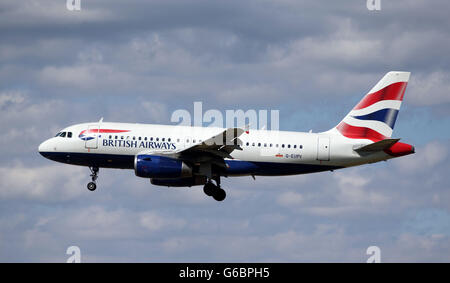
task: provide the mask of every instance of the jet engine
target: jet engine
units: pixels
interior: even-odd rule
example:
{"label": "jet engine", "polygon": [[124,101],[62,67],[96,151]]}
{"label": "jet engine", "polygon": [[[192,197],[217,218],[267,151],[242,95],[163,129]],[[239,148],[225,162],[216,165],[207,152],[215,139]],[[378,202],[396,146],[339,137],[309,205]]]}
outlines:
{"label": "jet engine", "polygon": [[136,176],[147,178],[184,178],[192,176],[192,168],[182,161],[177,159],[162,156],[150,155],[136,155],[134,165],[135,172]]}

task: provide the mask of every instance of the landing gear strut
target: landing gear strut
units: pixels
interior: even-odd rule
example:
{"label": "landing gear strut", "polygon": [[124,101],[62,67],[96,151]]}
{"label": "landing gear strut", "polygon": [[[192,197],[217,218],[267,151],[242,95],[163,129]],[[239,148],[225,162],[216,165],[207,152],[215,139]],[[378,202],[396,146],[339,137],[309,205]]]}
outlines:
{"label": "landing gear strut", "polygon": [[215,178],[216,184],[215,184],[210,180],[205,184],[203,189],[204,193],[208,196],[212,196],[216,201],[223,201],[226,197],[226,193],[220,186],[220,177],[216,177],[218,178]]}
{"label": "landing gear strut", "polygon": [[91,176],[92,181],[87,184],[87,186],[88,190],[92,191],[96,190],[96,181],[98,177],[99,168],[97,167],[89,167],[89,168],[91,172],[90,178]]}

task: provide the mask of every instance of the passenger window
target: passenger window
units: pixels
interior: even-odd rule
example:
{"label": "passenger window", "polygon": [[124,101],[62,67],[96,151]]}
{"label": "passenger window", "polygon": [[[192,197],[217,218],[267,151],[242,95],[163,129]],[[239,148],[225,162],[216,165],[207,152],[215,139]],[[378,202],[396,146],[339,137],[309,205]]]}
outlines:
{"label": "passenger window", "polygon": [[153,137],[150,137],[150,141],[153,141]]}
{"label": "passenger window", "polygon": [[68,132],[67,135],[68,138],[72,138],[72,132]]}
{"label": "passenger window", "polygon": [[264,143],[264,147],[267,147],[267,145],[268,144]]}
{"label": "passenger window", "polygon": [[270,144],[270,146],[271,148],[273,144]]}
{"label": "passenger window", "polygon": [[299,148],[302,149],[304,147],[301,145],[299,145]]}
{"label": "passenger window", "polygon": [[255,146],[255,143],[252,143],[252,146]]}
{"label": "passenger window", "polygon": [[171,138],[168,138],[168,142],[171,142]]}
{"label": "passenger window", "polygon": [[249,146],[249,142],[248,143],[247,141],[246,146]]}
{"label": "passenger window", "polygon": [[159,141],[159,138],[157,136],[156,141]]}
{"label": "passenger window", "polygon": [[288,144],[288,148],[292,147],[290,146],[292,145]]}
{"label": "passenger window", "polygon": [[258,143],[258,147],[262,146],[261,145],[261,143]]}
{"label": "passenger window", "polygon": [[180,139],[177,139],[177,142],[180,142]]}
{"label": "passenger window", "polygon": [[296,145],[293,145],[294,150],[296,147]]}
{"label": "passenger window", "polygon": [[165,140],[165,138],[162,138],[163,143]]}
{"label": "passenger window", "polygon": [[286,147],[284,146],[286,145],[282,144],[282,148]]}
{"label": "passenger window", "polygon": [[115,136],[115,139],[118,139],[118,136]]}

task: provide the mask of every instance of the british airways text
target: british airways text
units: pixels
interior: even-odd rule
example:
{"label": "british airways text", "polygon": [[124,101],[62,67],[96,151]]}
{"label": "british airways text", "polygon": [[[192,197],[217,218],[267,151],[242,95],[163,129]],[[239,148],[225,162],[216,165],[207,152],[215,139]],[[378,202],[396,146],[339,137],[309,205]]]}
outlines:
{"label": "british airways text", "polygon": [[106,147],[115,147],[136,148],[157,149],[164,149],[175,150],[176,148],[175,144],[170,142],[163,142],[143,141],[123,140],[119,140],[103,139],[103,146]]}

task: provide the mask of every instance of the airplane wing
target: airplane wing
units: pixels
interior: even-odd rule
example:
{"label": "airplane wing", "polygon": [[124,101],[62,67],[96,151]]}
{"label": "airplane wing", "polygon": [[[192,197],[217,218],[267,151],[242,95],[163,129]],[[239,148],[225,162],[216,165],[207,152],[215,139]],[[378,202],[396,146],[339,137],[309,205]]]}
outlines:
{"label": "airplane wing", "polygon": [[224,160],[226,158],[234,159],[230,154],[235,150],[242,150],[242,142],[238,137],[248,130],[240,128],[229,128],[201,142],[196,143],[189,147],[181,149],[177,151],[147,151],[142,153],[170,157],[179,159],[192,164],[196,164],[201,166],[201,164],[213,164],[225,168],[226,166]]}
{"label": "airplane wing", "polygon": [[223,158],[232,158],[230,153],[235,150],[242,150],[241,146],[242,142],[238,137],[243,134],[246,130],[239,128],[228,128],[222,132],[202,142],[192,145],[191,147],[180,150],[179,153],[190,154],[200,154],[204,153],[214,155]]}

